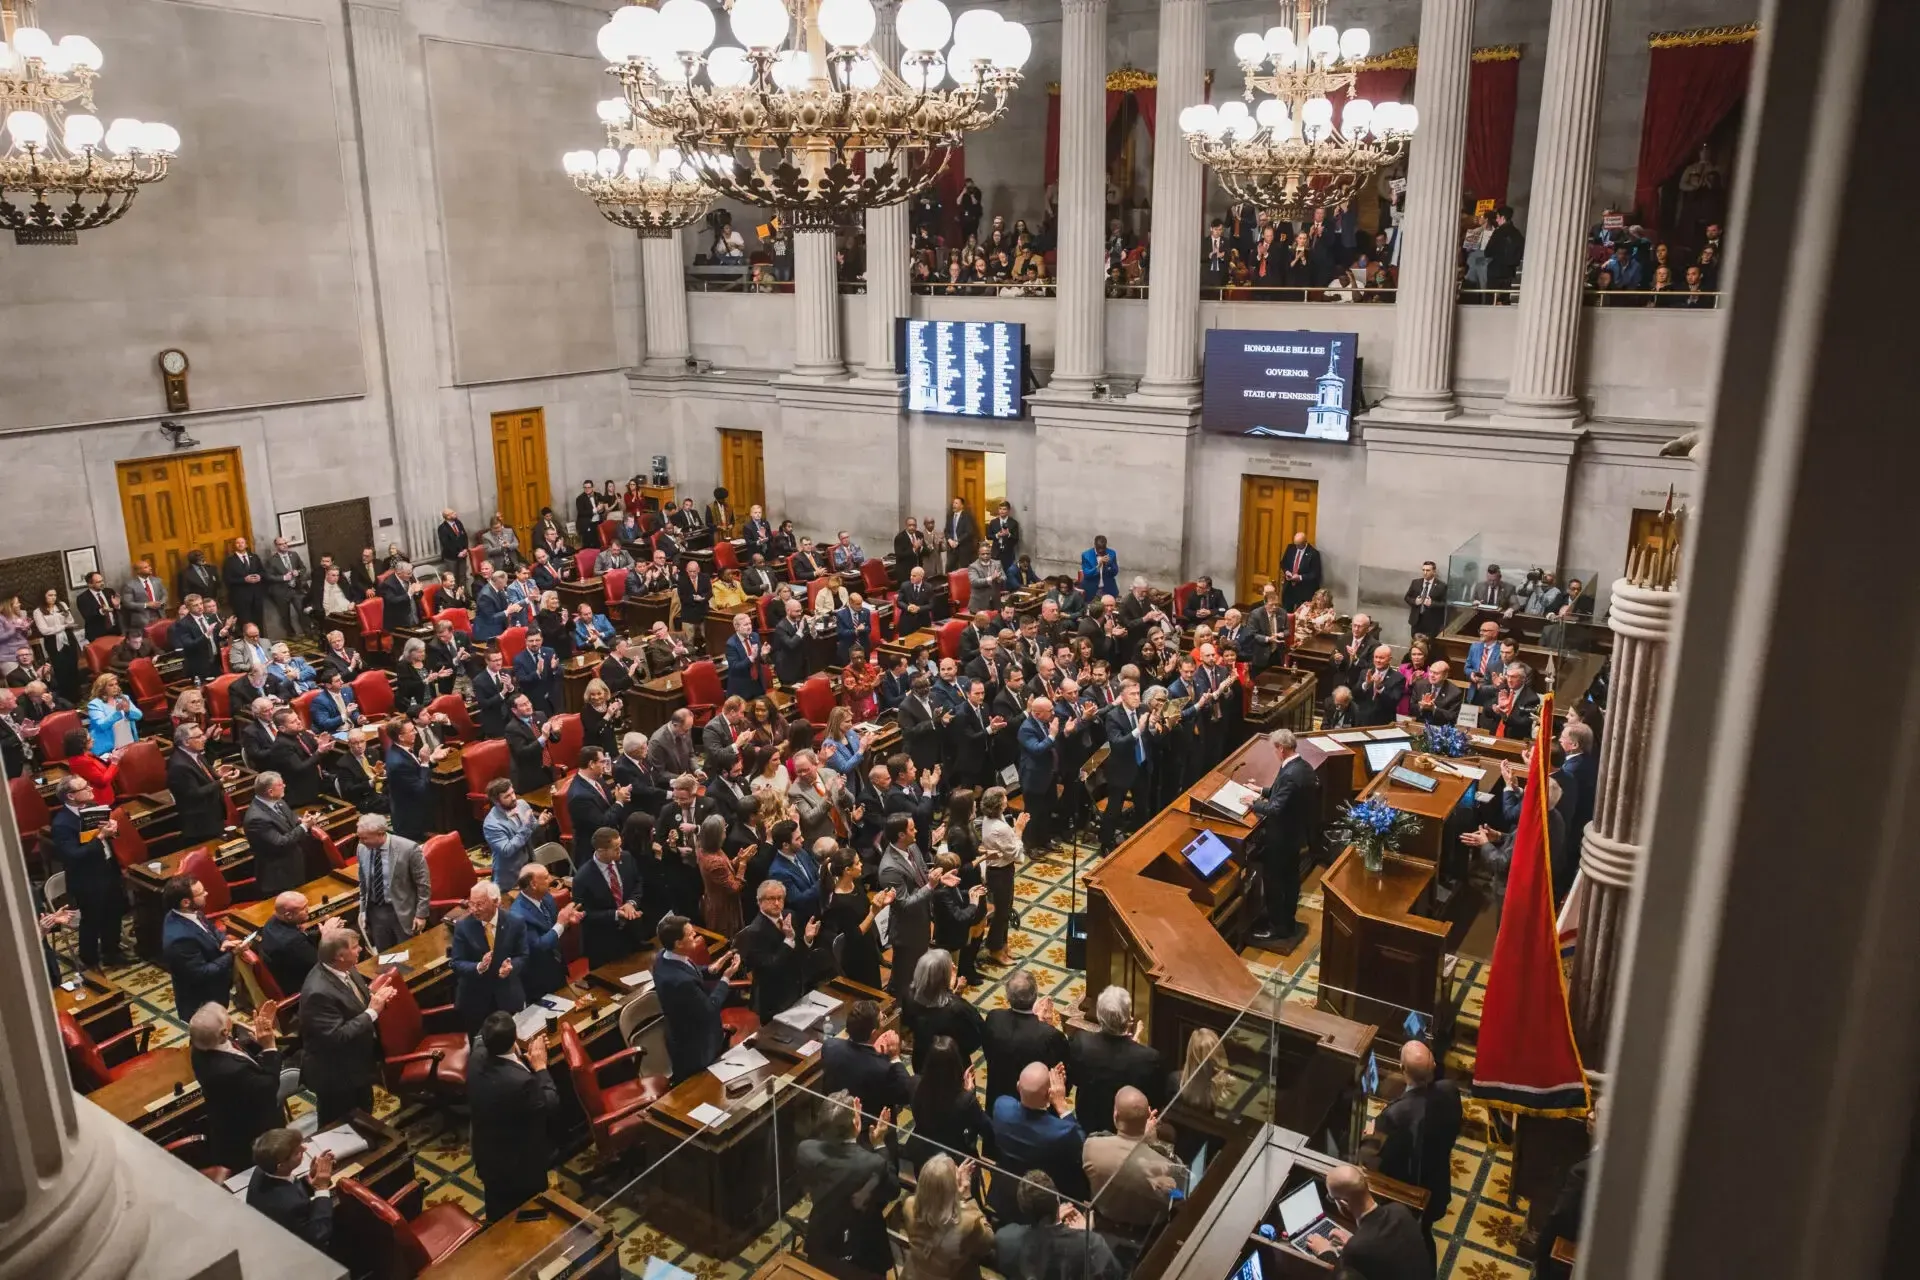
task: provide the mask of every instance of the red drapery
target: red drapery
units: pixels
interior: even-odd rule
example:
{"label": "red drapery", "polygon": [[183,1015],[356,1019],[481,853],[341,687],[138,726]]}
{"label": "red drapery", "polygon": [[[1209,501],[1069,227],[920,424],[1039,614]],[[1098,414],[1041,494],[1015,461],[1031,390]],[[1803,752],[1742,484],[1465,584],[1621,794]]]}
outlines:
{"label": "red drapery", "polygon": [[1155,129],[1157,89],[1149,87],[1134,90],[1135,101],[1149,138],[1153,138]]}
{"label": "red drapery", "polygon": [[1476,59],[1471,65],[1463,187],[1465,196],[1474,201],[1491,199],[1498,204],[1505,204],[1512,156],[1516,108],[1519,60],[1515,58]]}
{"label": "red drapery", "polygon": [[[1056,87],[1049,92],[1043,171],[1044,185],[1050,188],[1058,184],[1060,159],[1061,97]],[[1128,94],[1134,94],[1150,137],[1154,126],[1157,91],[1151,87],[1131,90],[1106,89],[1106,121],[1109,132]]]}
{"label": "red drapery", "polygon": [[1384,101],[1411,102],[1413,69],[1409,67],[1387,67],[1378,69],[1368,69],[1357,72],[1354,95],[1377,104]]}
{"label": "red drapery", "polygon": [[1051,91],[1047,99],[1047,119],[1044,158],[1044,185],[1050,189],[1058,183],[1060,157],[1061,97],[1057,91]]}
{"label": "red drapery", "polygon": [[941,204],[941,232],[946,243],[957,246],[961,243],[958,236],[959,224],[957,204],[965,183],[965,148],[963,144],[947,148],[933,148],[928,153],[930,163],[938,166],[942,157],[946,157],[946,166],[934,185]]}
{"label": "red drapery", "polygon": [[1636,180],[1635,203],[1640,222],[1653,228],[1660,217],[1658,190],[1685,166],[1699,146],[1745,97],[1754,47],[1750,36],[1736,41],[1655,45],[1651,52]]}

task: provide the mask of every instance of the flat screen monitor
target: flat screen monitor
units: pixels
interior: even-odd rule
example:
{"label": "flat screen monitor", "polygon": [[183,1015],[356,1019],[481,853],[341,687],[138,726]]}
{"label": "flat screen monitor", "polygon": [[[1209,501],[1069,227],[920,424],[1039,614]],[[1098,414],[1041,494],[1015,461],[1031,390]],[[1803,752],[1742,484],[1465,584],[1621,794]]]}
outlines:
{"label": "flat screen monitor", "polygon": [[903,319],[898,322],[896,347],[900,372],[906,374],[906,407],[909,412],[1001,419],[1023,418],[1026,375],[1024,325],[1011,322]]}
{"label": "flat screen monitor", "polygon": [[1317,1182],[1308,1181],[1282,1199],[1279,1206],[1283,1233],[1290,1239],[1311,1228],[1325,1213]]}
{"label": "flat screen monitor", "polygon": [[1370,774],[1376,774],[1389,767],[1396,758],[1410,748],[1410,741],[1405,739],[1387,741],[1369,741],[1364,746],[1366,766]]}
{"label": "flat screen monitor", "polygon": [[1371,1096],[1378,1096],[1380,1085],[1380,1070],[1377,1055],[1373,1053],[1369,1053],[1367,1064],[1363,1071],[1361,1082],[1364,1095]]}
{"label": "flat screen monitor", "polygon": [[1231,856],[1232,850],[1219,836],[1210,830],[1204,830],[1182,850],[1182,856],[1198,875],[1209,879],[1218,872]]}
{"label": "flat screen monitor", "polygon": [[1358,344],[1356,334],[1303,331],[1260,331],[1211,329],[1206,332],[1202,417],[1202,430],[1230,435],[1345,441],[1351,439],[1351,419],[1357,398],[1355,358]]}

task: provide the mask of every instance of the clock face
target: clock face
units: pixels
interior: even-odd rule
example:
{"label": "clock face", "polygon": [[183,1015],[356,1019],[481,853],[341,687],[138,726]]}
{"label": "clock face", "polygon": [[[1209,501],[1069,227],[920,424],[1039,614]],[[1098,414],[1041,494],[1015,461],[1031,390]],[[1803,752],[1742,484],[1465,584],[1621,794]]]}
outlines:
{"label": "clock face", "polygon": [[183,352],[176,349],[168,349],[161,354],[160,360],[163,370],[170,375],[179,375],[187,369],[187,360]]}

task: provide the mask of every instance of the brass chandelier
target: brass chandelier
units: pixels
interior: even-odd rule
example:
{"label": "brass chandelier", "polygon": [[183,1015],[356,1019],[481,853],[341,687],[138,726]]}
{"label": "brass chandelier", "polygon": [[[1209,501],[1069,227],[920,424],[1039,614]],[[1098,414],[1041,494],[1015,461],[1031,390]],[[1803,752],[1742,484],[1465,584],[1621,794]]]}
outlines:
{"label": "brass chandelier", "polygon": [[702,180],[700,170],[684,157],[672,138],[660,129],[635,121],[624,98],[600,101],[598,111],[606,133],[606,144],[598,150],[574,150],[563,155],[563,167],[579,190],[591,197],[606,220],[645,237],[665,236],[698,220],[712,204],[715,192]]}
{"label": "brass chandelier", "polygon": [[119,117],[104,125],[94,113],[93,88],[104,59],[100,48],[87,37],[69,34],[56,42],[36,24],[32,0],[0,0],[0,120],[4,120],[6,144],[0,155],[0,229],[11,230],[20,245],[74,245],[80,232],[109,224],[124,215],[141,186],[164,179],[181,140],[176,130],[166,125]]}
{"label": "brass chandelier", "polygon": [[735,200],[775,209],[796,231],[849,224],[867,209],[901,203],[933,184],[947,163],[942,149],[1000,119],[1032,46],[1026,29],[988,9],[969,10],[956,21],[941,0],[902,0],[895,27],[904,52],[897,65],[884,65],[870,44],[877,21],[871,0],[722,0],[736,44],[713,45],[718,21],[706,0],[666,0],[657,10],[636,5],[621,8],[599,33],[598,47],[620,79],[633,122],[663,131],[708,187]]}
{"label": "brass chandelier", "polygon": [[[1391,101],[1376,104],[1354,95],[1355,80],[1371,41],[1362,27],[1340,32],[1326,22],[1326,0],[1296,0],[1293,25],[1239,35],[1233,48],[1246,76],[1242,100],[1188,106],[1178,119],[1193,155],[1213,170],[1231,196],[1287,218],[1348,200],[1380,170],[1400,157],[1418,122],[1414,106]],[[1335,121],[1335,100],[1342,104]]]}

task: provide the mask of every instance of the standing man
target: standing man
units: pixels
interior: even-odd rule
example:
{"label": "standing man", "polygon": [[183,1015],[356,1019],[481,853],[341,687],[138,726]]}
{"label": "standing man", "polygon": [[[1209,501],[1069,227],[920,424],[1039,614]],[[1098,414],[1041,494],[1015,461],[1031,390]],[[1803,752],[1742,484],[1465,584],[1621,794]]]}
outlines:
{"label": "standing man", "polygon": [[946,560],[946,571],[950,573],[965,567],[975,558],[979,540],[979,533],[971,511],[961,497],[953,497],[945,530]]}
{"label": "standing man", "polygon": [[1430,1048],[1418,1039],[1409,1039],[1402,1045],[1401,1064],[1407,1083],[1405,1091],[1379,1114],[1368,1128],[1369,1137],[1378,1145],[1378,1169],[1382,1174],[1426,1189],[1430,1195],[1420,1221],[1430,1253],[1436,1253],[1432,1226],[1447,1213],[1452,1193],[1451,1173],[1454,1143],[1461,1130],[1463,1114],[1459,1087],[1454,1082],[1436,1078],[1436,1064]]}
{"label": "standing man", "polygon": [[1079,585],[1087,600],[1091,601],[1106,596],[1119,595],[1117,555],[1110,549],[1106,535],[1095,535],[1092,547],[1082,553]]}
{"label": "standing man", "polygon": [[528,803],[517,795],[510,779],[498,777],[488,784],[487,793],[491,808],[482,825],[483,840],[492,856],[491,879],[504,892],[515,887],[536,846],[552,821],[551,814],[536,814]]}
{"label": "standing man", "polygon": [[370,983],[357,969],[361,956],[359,936],[350,930],[342,930],[324,935],[317,947],[319,960],[300,992],[299,1012],[304,1050],[301,1072],[303,1085],[315,1094],[320,1128],[330,1127],[354,1110],[373,1110],[373,1084],[379,1073],[380,1049],[375,1023],[401,980],[396,972],[384,972]]}
{"label": "standing man", "polygon": [[548,1188],[548,1170],[557,1157],[549,1129],[559,1110],[559,1096],[548,1069],[545,1035],[535,1035],[523,1044],[517,1042],[514,1021],[508,1012],[496,1011],[483,1018],[477,1038],[478,1053],[470,1057],[467,1079],[472,1122],[471,1142],[475,1171],[482,1184],[488,1223],[499,1224],[523,1204]]}
{"label": "standing man", "polygon": [[455,1006],[463,1024],[476,1033],[489,1015],[498,1012],[511,1015],[526,1007],[527,1002],[520,978],[530,952],[525,925],[517,918],[501,911],[501,891],[491,880],[476,881],[468,897],[469,914],[453,926],[448,960],[456,975]]}
{"label": "standing man", "polygon": [[665,1034],[674,1084],[702,1073],[726,1051],[727,1035],[720,1013],[730,994],[727,980],[738,970],[741,960],[738,950],[731,953],[723,964],[700,966],[686,955],[699,943],[699,936],[685,916],[666,915],[658,928],[660,949],[653,969],[655,989],[666,1026]]}
{"label": "standing man", "polygon": [[426,927],[431,915],[431,889],[424,851],[419,843],[390,833],[387,818],[378,814],[361,814],[357,823],[357,862],[361,889],[359,929],[377,950],[397,946]]}
{"label": "standing man", "polygon": [[273,542],[273,553],[267,558],[266,593],[281,615],[287,637],[298,637],[304,631],[297,604],[306,594],[307,567],[298,552],[294,551],[286,537],[276,537]]}
{"label": "standing man", "polygon": [[1514,589],[1504,582],[1500,565],[1490,563],[1486,570],[1486,579],[1474,590],[1473,601],[1484,608],[1494,609],[1509,614],[1513,612]]}
{"label": "standing man", "polygon": [[164,581],[154,574],[151,560],[143,557],[135,564],[135,575],[127,583],[120,597],[122,615],[126,631],[143,630],[153,623],[167,617],[168,594]]}
{"label": "standing man", "polygon": [[1424,635],[1430,639],[1437,636],[1446,623],[1446,583],[1438,578],[1435,561],[1423,561],[1420,576],[1411,581],[1403,599],[1409,608],[1409,626],[1411,635]]}
{"label": "standing man", "polygon": [[582,942],[590,969],[626,957],[645,946],[639,901],[641,882],[639,867],[633,858],[622,851],[620,831],[605,827],[591,833],[592,856],[579,864],[572,882],[573,898],[583,912]]}
{"label": "standing man", "polygon": [[242,822],[255,864],[256,890],[264,897],[300,887],[307,881],[306,860],[308,835],[317,819],[300,816],[286,800],[286,782],[279,773],[266,769],[256,775],[254,795]]}
{"label": "standing man", "polygon": [[92,840],[81,839],[86,823],[81,812],[95,803],[94,791],[86,779],[75,774],[60,782],[63,805],[50,816],[49,834],[60,863],[67,874],[68,897],[79,908],[78,957],[83,969],[126,964],[122,946],[122,921],[125,910],[125,891],[120,864],[110,845],[118,824],[109,818],[91,833]]}
{"label": "standing man", "polygon": [[166,772],[167,786],[174,799],[183,846],[189,847],[215,839],[221,835],[227,824],[226,799],[223,782],[232,772],[230,766],[219,766],[218,772],[205,756],[206,732],[198,723],[188,720],[174,731],[175,749],[169,758]]}
{"label": "standing man", "polygon": [[1305,531],[1296,533],[1291,544],[1282,556],[1282,606],[1289,614],[1311,598],[1322,584],[1321,554],[1311,545]]}
{"label": "standing man", "polygon": [[1099,848],[1103,854],[1115,847],[1123,821],[1123,810],[1131,796],[1136,817],[1145,812],[1145,798],[1140,789],[1141,782],[1146,777],[1149,754],[1147,720],[1140,710],[1141,693],[1139,683],[1128,681],[1122,684],[1119,701],[1105,711],[1103,723],[1108,754],[1104,769],[1107,786],[1106,805],[1100,824]]}
{"label": "standing man", "polygon": [[561,940],[566,930],[578,924],[585,912],[576,904],[557,905],[552,894],[553,876],[543,864],[531,863],[521,869],[517,881],[519,892],[507,910],[526,927],[528,949],[526,961],[520,976],[522,988],[529,1002],[535,1002],[567,985],[566,961],[561,949]]}
{"label": "standing man", "polygon": [[939,887],[956,887],[959,883],[958,871],[943,871],[931,876],[916,846],[915,820],[906,814],[894,813],[885,822],[885,848],[878,863],[877,880],[881,889],[892,891],[890,935],[893,953],[889,987],[899,999],[907,999],[913,969],[931,944],[932,902]]}
{"label": "standing man", "polygon": [[85,589],[77,593],[75,602],[84,627],[85,638],[89,642],[102,636],[121,634],[120,597],[105,585],[103,575],[96,571],[85,576]]}
{"label": "standing man", "polygon": [[1070,718],[1063,725],[1055,719],[1053,703],[1048,697],[1032,698],[1027,705],[1027,716],[1018,728],[1018,773],[1027,813],[1031,815],[1026,847],[1031,851],[1045,850],[1055,838],[1054,813],[1059,759],[1058,738],[1062,731],[1070,732],[1078,726],[1078,718]]}
{"label": "standing man", "polygon": [[222,567],[222,580],[226,587],[230,611],[240,623],[252,622],[259,626],[264,624],[264,583],[265,567],[257,556],[251,554],[245,537],[236,537]]}
{"label": "standing man", "polygon": [[986,532],[991,548],[993,559],[1002,566],[1006,578],[1010,581],[1014,580],[1022,537],[1020,524],[1013,514],[1010,502],[1003,500],[998,505],[995,516],[988,521]]}
{"label": "standing man", "polygon": [[231,997],[233,952],[244,944],[240,937],[225,938],[204,915],[208,891],[196,878],[179,874],[166,880],[160,897],[167,914],[162,923],[162,956],[174,988],[177,1014],[185,1022],[205,1003],[225,1009]]}
{"label": "standing man", "polygon": [[213,1163],[232,1169],[244,1168],[251,1160],[252,1145],[262,1134],[285,1124],[285,1113],[279,1098],[281,1063],[274,1021],[277,1003],[268,999],[256,1010],[251,1028],[239,1027],[244,1034],[236,1038],[234,1021],[224,1005],[209,1002],[196,1010],[189,1021],[190,1064],[201,1092],[209,1155]]}
{"label": "standing man", "polygon": [[463,586],[467,583],[471,568],[467,550],[471,543],[467,530],[454,509],[448,508],[442,511],[442,522],[435,528],[440,558],[457,582]]}
{"label": "standing man", "polygon": [[1254,934],[1254,939],[1283,953],[1290,953],[1306,937],[1307,929],[1297,921],[1303,862],[1308,856],[1315,818],[1319,811],[1319,778],[1312,768],[1298,756],[1295,736],[1284,727],[1268,735],[1280,765],[1272,781],[1250,808],[1260,821],[1253,835],[1265,884],[1267,926]]}

